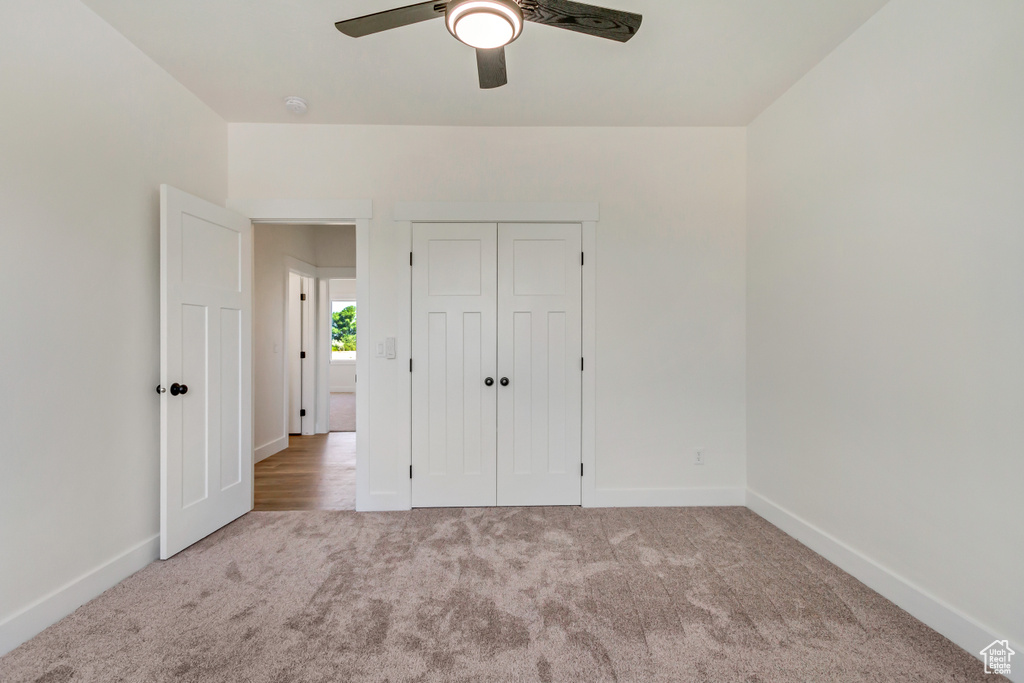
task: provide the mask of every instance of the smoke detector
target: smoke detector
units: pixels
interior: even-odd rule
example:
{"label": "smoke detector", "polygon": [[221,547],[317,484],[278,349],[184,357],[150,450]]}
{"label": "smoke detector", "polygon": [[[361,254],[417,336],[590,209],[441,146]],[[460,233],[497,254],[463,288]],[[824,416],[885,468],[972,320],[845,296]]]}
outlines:
{"label": "smoke detector", "polygon": [[305,114],[308,108],[308,104],[306,100],[300,97],[294,96],[290,96],[285,98],[284,102],[287,109],[294,114],[299,115]]}

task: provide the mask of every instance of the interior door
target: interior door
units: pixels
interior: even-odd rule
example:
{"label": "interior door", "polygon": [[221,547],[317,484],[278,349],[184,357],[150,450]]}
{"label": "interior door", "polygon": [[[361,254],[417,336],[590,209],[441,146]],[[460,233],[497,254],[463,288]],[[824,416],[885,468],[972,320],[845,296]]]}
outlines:
{"label": "interior door", "polygon": [[412,503],[414,507],[493,506],[496,502],[495,466],[496,462],[496,346],[497,226],[493,224],[416,224],[413,228],[412,367]]}
{"label": "interior door", "polygon": [[315,409],[316,401],[316,354],[314,349],[315,331],[315,278],[291,271],[288,273],[287,330],[287,375],[288,399],[287,403],[288,431],[289,435],[312,435],[316,433]]}
{"label": "interior door", "polygon": [[171,556],[252,509],[251,310],[252,225],[248,219],[163,184],[161,188],[161,374],[161,559]]}
{"label": "interior door", "polygon": [[303,431],[301,411],[303,406],[303,362],[302,353],[304,349],[303,343],[302,276],[294,272],[288,272],[287,331],[287,348],[288,416],[288,435],[301,435]]}
{"label": "interior door", "polygon": [[500,383],[498,393],[498,447],[497,504],[502,506],[553,505],[581,505],[581,501],[582,279],[581,225],[501,224],[498,229],[498,352]]}
{"label": "interior door", "polygon": [[316,372],[315,325],[316,320],[315,305],[315,277],[305,276],[301,278],[301,298],[300,302],[302,331],[300,356],[301,366],[301,397],[300,420],[302,435],[314,435],[316,431]]}

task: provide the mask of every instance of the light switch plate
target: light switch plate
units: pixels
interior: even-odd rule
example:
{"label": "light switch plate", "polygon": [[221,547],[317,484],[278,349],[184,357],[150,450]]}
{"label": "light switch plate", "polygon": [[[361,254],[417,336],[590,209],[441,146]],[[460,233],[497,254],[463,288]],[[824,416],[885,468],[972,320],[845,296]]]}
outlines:
{"label": "light switch plate", "polygon": [[384,342],[376,342],[376,357],[381,358],[385,358],[385,346]]}

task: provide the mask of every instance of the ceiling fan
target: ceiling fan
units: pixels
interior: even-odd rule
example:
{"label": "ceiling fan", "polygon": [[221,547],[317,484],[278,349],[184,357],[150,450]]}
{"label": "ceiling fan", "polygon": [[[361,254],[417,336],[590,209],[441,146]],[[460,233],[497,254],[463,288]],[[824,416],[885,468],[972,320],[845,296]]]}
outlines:
{"label": "ceiling fan", "polygon": [[628,41],[640,28],[642,15],[609,9],[567,0],[432,0],[337,22],[336,29],[349,36],[359,37],[444,16],[448,30],[458,40],[476,49],[480,89],[502,87],[507,81],[504,46],[519,38],[525,20],[622,42]]}

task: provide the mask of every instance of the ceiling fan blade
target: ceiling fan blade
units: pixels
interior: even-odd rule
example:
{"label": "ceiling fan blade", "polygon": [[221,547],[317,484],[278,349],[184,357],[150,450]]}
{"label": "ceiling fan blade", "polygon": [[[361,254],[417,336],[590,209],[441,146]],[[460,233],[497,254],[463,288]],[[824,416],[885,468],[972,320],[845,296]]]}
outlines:
{"label": "ceiling fan blade", "polygon": [[499,87],[507,84],[507,76],[505,52],[504,47],[492,49],[476,49],[480,89],[490,89]]}
{"label": "ceiling fan blade", "polygon": [[373,14],[342,21],[336,22],[335,26],[341,32],[352,37],[359,37],[432,19],[443,16],[447,2],[431,1],[384,11]]}
{"label": "ceiling fan blade", "polygon": [[642,16],[638,14],[604,8],[567,0],[520,0],[525,20],[622,42],[630,40],[640,28]]}

